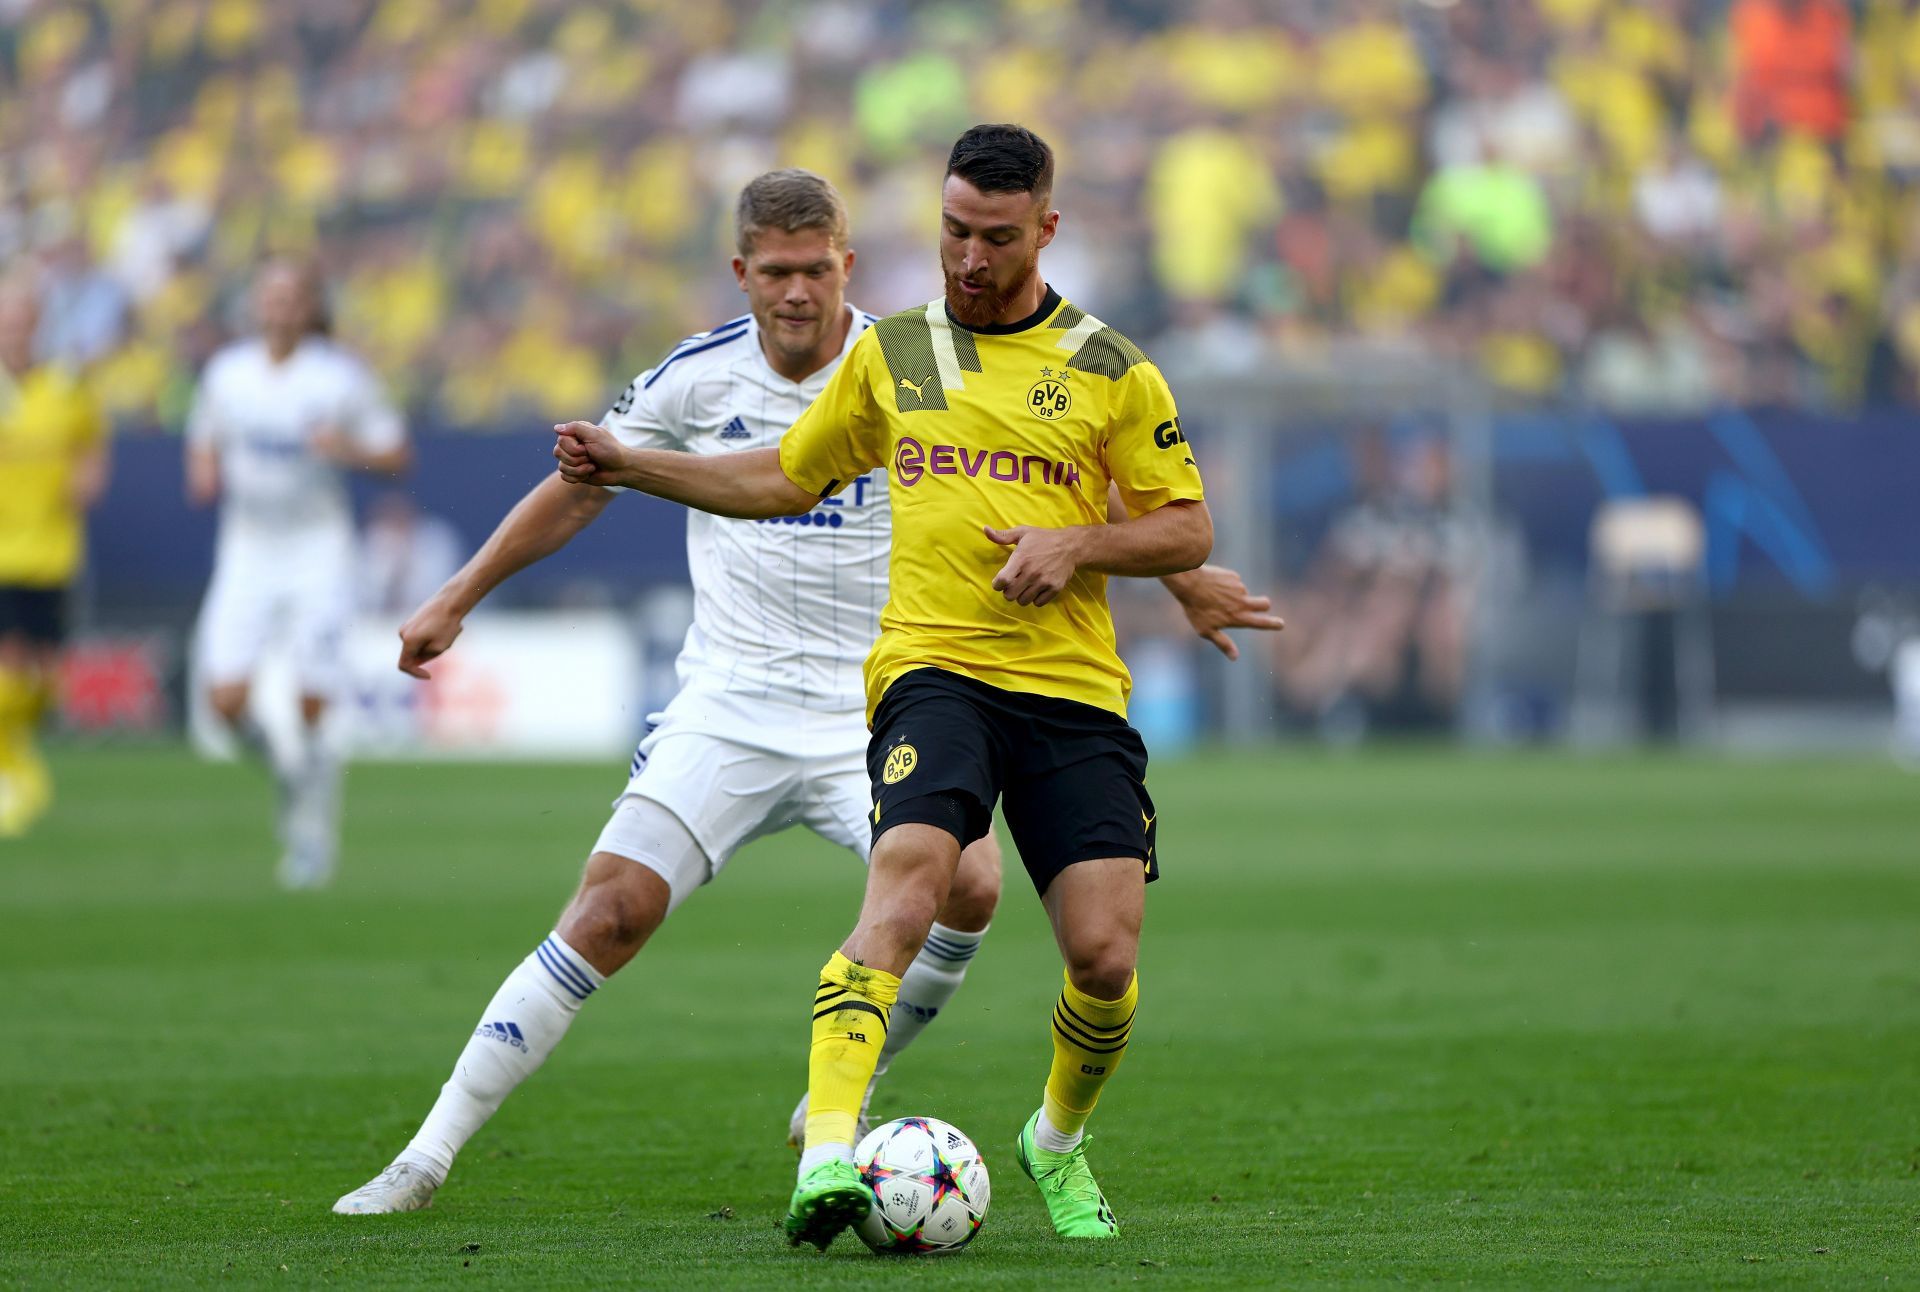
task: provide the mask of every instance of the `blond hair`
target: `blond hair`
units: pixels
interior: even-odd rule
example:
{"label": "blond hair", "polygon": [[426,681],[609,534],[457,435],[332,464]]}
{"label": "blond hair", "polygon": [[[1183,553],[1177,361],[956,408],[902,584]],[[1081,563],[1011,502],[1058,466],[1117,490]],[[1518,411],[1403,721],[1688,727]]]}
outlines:
{"label": "blond hair", "polygon": [[752,253],[755,238],[766,229],[778,229],[790,233],[806,229],[826,229],[835,247],[844,249],[848,242],[848,218],[845,204],[837,190],[825,178],[804,169],[790,168],[764,173],[743,188],[736,209],[736,233],[738,253],[744,258]]}

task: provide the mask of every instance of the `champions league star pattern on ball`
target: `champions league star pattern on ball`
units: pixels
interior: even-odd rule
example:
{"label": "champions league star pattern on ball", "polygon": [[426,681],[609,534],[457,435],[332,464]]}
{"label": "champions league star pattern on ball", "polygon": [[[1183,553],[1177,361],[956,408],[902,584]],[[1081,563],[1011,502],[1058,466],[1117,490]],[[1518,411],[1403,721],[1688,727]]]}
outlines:
{"label": "champions league star pattern on ball", "polygon": [[972,1140],[949,1123],[928,1117],[906,1117],[871,1130],[855,1150],[855,1165],[873,1195],[873,1209],[854,1229],[869,1248],[880,1254],[936,1253],[958,1250],[972,1240],[984,1219],[991,1196],[988,1170]]}

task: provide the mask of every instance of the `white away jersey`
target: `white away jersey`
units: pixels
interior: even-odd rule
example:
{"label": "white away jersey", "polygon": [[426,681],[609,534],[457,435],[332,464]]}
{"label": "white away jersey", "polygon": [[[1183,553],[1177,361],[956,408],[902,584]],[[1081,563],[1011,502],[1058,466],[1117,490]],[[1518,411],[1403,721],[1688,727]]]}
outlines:
{"label": "white away jersey", "polygon": [[255,339],[228,346],[211,359],[198,386],[188,424],[189,440],[216,448],[220,460],[223,524],[236,522],[250,530],[300,530],[315,526],[350,527],[351,513],[344,468],[315,452],[312,441],[323,432],[337,433],[369,452],[388,452],[405,442],[404,426],[371,371],[355,356],[323,337],[305,338],[282,363],[273,362],[264,341]]}
{"label": "white away jersey", "polygon": [[[695,599],[693,621],[676,667],[683,685],[706,683],[737,695],[781,700],[810,710],[864,711],[862,665],[878,632],[879,613],[887,598],[887,573],[891,531],[884,473],[876,470],[802,516],[760,521],[724,518],[688,509],[688,556]],[[629,447],[673,449],[707,455],[773,446],[822,391],[843,357],[875,317],[848,306],[852,322],[840,357],[798,384],[773,371],[762,352],[756,323],[749,314],[687,339],[630,384],[603,424]]]}

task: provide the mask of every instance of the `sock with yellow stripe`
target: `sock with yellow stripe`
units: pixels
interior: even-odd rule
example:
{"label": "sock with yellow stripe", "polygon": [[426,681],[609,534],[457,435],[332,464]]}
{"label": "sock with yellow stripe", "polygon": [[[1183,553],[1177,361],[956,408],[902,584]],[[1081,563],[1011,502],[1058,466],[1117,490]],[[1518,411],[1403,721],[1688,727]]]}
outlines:
{"label": "sock with yellow stripe", "polygon": [[1106,1002],[1085,994],[1066,979],[1053,1018],[1054,1055],[1035,1136],[1037,1146],[1049,1152],[1070,1152],[1078,1145],[1102,1089],[1124,1058],[1138,997],[1137,973],[1120,999]]}
{"label": "sock with yellow stripe", "polygon": [[37,688],[29,674],[0,666],[0,729],[10,733],[17,728],[34,722],[38,715]]}
{"label": "sock with yellow stripe", "polygon": [[35,730],[47,698],[45,689],[35,674],[0,668],[0,836],[18,835],[44,811],[51,798],[51,781],[35,744]]}
{"label": "sock with yellow stripe", "polygon": [[851,1160],[856,1117],[886,1040],[888,1021],[900,988],[898,976],[857,964],[836,951],[823,968],[814,1000],[809,1068],[809,1101],[800,1171],[802,1178],[822,1161],[836,1158]]}

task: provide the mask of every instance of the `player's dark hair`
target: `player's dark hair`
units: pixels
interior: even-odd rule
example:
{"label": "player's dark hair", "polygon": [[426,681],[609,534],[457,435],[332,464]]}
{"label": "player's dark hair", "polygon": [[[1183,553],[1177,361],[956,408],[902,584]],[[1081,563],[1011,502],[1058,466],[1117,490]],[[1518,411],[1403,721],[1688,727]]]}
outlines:
{"label": "player's dark hair", "polygon": [[984,194],[1031,193],[1042,206],[1050,196],[1054,177],[1054,156],[1051,147],[1035,133],[1017,124],[979,124],[966,131],[954,144],[948,160],[946,175],[957,175]]}
{"label": "player's dark hair", "polygon": [[744,258],[752,253],[755,238],[764,230],[776,228],[789,233],[816,228],[827,230],[835,247],[844,249],[848,242],[848,214],[843,200],[833,185],[817,174],[797,167],[766,172],[753,180],[741,191],[736,210],[736,234],[738,253]]}

